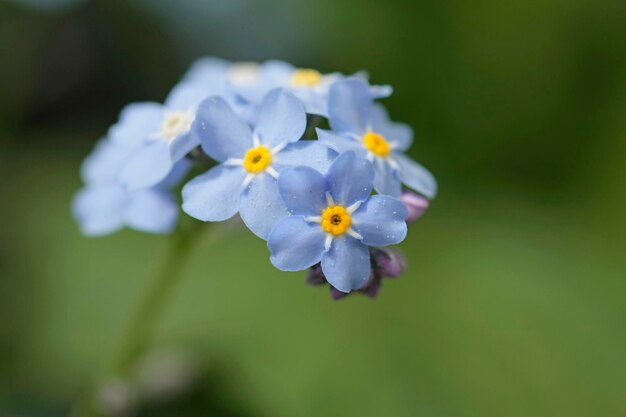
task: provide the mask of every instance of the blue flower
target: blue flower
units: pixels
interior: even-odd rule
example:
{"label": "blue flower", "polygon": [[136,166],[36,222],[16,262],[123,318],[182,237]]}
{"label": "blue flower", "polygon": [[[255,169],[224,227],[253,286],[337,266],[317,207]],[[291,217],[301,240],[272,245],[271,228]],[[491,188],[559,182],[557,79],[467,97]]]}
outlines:
{"label": "blue flower", "polygon": [[[268,91],[275,88],[285,88],[303,102],[307,113],[328,116],[328,96],[331,85],[336,81],[344,78],[343,74],[337,73],[321,74],[318,70],[297,68],[285,62],[275,60],[271,60],[260,65],[256,64],[234,64],[231,70],[231,76],[233,80],[233,89],[251,104],[258,104]],[[371,86],[369,92],[375,98],[388,97],[392,92],[391,86]],[[365,78],[364,74],[357,75]]]}
{"label": "blue flower", "polygon": [[411,145],[413,133],[409,126],[399,123],[391,122],[384,108],[374,102],[367,83],[360,78],[351,78],[335,82],[329,92],[329,120],[332,132],[318,129],[318,137],[320,141],[339,153],[353,151],[373,162],[375,169],[374,187],[377,193],[400,197],[402,183],[429,198],[436,196],[437,186],[435,179],[429,171],[403,154]]}
{"label": "blue flower", "polygon": [[385,246],[401,242],[406,237],[407,227],[405,221],[408,213],[402,202],[392,197],[379,195],[371,196],[374,170],[370,162],[352,152],[347,152],[336,158],[330,167],[326,176],[309,167],[298,167],[285,169],[279,179],[280,194],[292,215],[281,220],[271,232],[268,241],[272,264],[284,271],[304,270],[320,262],[324,276],[333,287],[345,293],[362,288],[370,279],[371,267],[369,246]]}
{"label": "blue flower", "polygon": [[176,223],[179,211],[178,206],[168,189],[180,181],[190,167],[185,160],[178,162],[167,177],[158,186],[133,191],[129,191],[116,180],[118,172],[135,150],[131,147],[121,146],[105,139],[99,142],[95,149],[85,160],[81,168],[81,176],[86,186],[77,192],[72,203],[72,211],[83,233],[90,236],[100,236],[115,232],[126,226],[138,230],[154,233],[165,234],[172,231]]}
{"label": "blue flower", "polygon": [[278,192],[277,179],[284,168],[298,165],[310,166],[322,171],[327,169],[336,153],[315,141],[299,141],[306,127],[306,115],[302,103],[292,95],[282,89],[276,89],[267,94],[259,111],[258,120],[253,129],[240,117],[233,110],[223,98],[215,96],[204,101],[199,107],[196,118],[191,129],[191,136],[200,142],[203,150],[220,164],[186,184],[183,189],[183,210],[191,216],[204,221],[224,221],[239,212],[243,221],[251,231],[260,237],[266,239],[273,226],[283,217],[289,214]]}
{"label": "blue flower", "polygon": [[188,133],[194,119],[197,106],[201,101],[210,95],[218,94],[234,98],[221,79],[203,80],[185,80],[175,87],[168,96],[164,104],[148,102],[130,104],[124,108],[117,123],[110,128],[108,136],[112,142],[135,150],[118,172],[118,181],[132,191],[156,185],[168,175],[176,163],[185,157],[191,150],[200,144]]}

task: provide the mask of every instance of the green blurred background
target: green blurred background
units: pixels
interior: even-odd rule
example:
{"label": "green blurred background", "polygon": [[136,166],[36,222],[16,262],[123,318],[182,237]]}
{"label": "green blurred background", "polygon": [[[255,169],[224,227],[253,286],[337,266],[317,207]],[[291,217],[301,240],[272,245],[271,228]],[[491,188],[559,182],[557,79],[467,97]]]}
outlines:
{"label": "green blurred background", "polygon": [[626,3],[622,0],[463,1],[249,0],[209,1],[151,0],[3,0],[0,11],[0,416],[61,416],[110,363],[119,348],[130,317],[167,252],[169,239],[127,231],[101,239],[82,238],[68,211],[72,194],[79,188],[78,165],[128,101],[161,100],[194,58],[208,54],[235,60],[285,59],[299,66],[349,73],[366,68],[374,83],[391,83],[396,93],[385,101],[395,119],[411,123],[417,135],[411,154],[436,173],[441,194],[401,247],[411,263],[407,274],[386,283],[376,301],[358,295],[333,303],[326,289],[306,286],[303,274],[278,272],[269,264],[265,243],[238,229],[219,228],[219,237],[203,236],[192,253],[157,331],[155,346],[191,349],[209,377],[192,398],[163,415],[157,408],[144,415],[431,417],[626,416],[626,67]]}

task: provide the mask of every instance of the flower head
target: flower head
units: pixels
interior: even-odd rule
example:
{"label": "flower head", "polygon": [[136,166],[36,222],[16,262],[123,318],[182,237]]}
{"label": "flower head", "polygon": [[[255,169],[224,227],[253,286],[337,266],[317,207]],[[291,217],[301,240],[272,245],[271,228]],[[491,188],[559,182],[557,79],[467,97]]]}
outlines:
{"label": "flower head", "polygon": [[[323,74],[316,69],[306,68],[299,68],[282,61],[272,60],[253,66],[248,65],[246,73],[250,76],[245,78],[248,82],[233,83],[233,88],[243,99],[252,104],[259,103],[262,97],[270,90],[276,88],[285,88],[303,102],[307,113],[328,117],[328,97],[331,86],[334,82],[345,78],[343,74],[337,73]],[[391,86],[372,86],[369,91],[373,98],[389,97],[392,91]],[[365,78],[365,74],[358,74],[359,77]]]}
{"label": "flower head", "polygon": [[105,139],[99,143],[94,151],[84,162],[82,168],[82,176],[87,186],[77,192],[72,203],[72,211],[83,233],[90,236],[98,236],[113,233],[126,226],[137,230],[160,234],[170,233],[178,220],[179,209],[175,200],[168,189],[179,182],[188,170],[189,164],[184,160],[177,163],[165,179],[153,187],[130,191],[119,183],[117,176],[118,170],[132,154],[133,149],[121,146]]}
{"label": "flower head", "polygon": [[259,111],[257,122],[252,129],[221,97],[211,97],[201,104],[190,134],[200,142],[203,150],[220,164],[189,182],[183,189],[183,210],[191,216],[204,221],[223,221],[239,212],[245,224],[258,236],[266,238],[274,225],[289,213],[279,194],[277,181],[283,169],[292,166],[310,166],[325,172],[334,156],[334,152],[314,141],[299,141],[306,127],[306,114],[301,102],[286,90],[276,89],[267,94]]}
{"label": "flower head", "polygon": [[330,284],[339,291],[347,293],[363,287],[370,277],[371,271],[369,246],[385,246],[401,242],[405,237],[407,228],[405,220],[407,213],[403,204],[395,198],[379,195],[371,196],[374,173],[371,163],[352,152],[347,152],[337,158],[330,167],[327,176],[306,166],[286,169],[279,179],[280,195],[292,215],[281,220],[272,231],[268,240],[268,247],[271,253],[271,261],[277,268],[287,271],[304,270],[320,262],[323,273]]}
{"label": "flower head", "polygon": [[318,136],[320,141],[339,153],[352,151],[372,162],[375,168],[374,188],[377,192],[400,198],[402,183],[429,198],[434,198],[437,188],[435,179],[428,170],[404,155],[412,141],[412,131],[407,125],[391,122],[385,110],[381,105],[374,103],[369,84],[365,80],[358,78],[351,78],[335,82],[330,89],[328,103],[329,120],[332,131],[318,130]]}

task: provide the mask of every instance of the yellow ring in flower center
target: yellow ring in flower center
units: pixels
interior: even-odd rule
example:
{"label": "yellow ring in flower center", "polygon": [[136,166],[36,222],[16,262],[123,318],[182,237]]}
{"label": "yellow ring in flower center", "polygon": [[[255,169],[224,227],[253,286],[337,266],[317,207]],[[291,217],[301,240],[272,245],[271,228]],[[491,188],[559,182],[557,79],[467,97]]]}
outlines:
{"label": "yellow ring in flower center", "polygon": [[300,87],[313,87],[320,83],[322,79],[322,75],[317,71],[313,69],[299,69],[294,71],[291,78],[291,82],[293,86]]}
{"label": "yellow ring in flower center", "polygon": [[192,122],[191,117],[187,113],[183,112],[173,112],[166,115],[163,119],[161,127],[161,131],[166,139],[172,139],[177,136],[189,130]]}
{"label": "yellow ring in flower center", "polygon": [[385,157],[390,153],[390,147],[387,141],[384,136],[378,134],[373,132],[367,132],[363,137],[363,144],[369,151],[378,156]]}
{"label": "yellow ring in flower center", "polygon": [[253,173],[257,173],[261,172],[267,168],[271,164],[272,160],[272,156],[270,150],[264,146],[261,145],[251,149],[246,152],[244,159],[244,167],[248,172]]}
{"label": "yellow ring in flower center", "polygon": [[343,234],[350,228],[351,222],[351,216],[343,206],[329,206],[322,213],[322,218],[321,227],[328,233],[330,233],[336,236]]}

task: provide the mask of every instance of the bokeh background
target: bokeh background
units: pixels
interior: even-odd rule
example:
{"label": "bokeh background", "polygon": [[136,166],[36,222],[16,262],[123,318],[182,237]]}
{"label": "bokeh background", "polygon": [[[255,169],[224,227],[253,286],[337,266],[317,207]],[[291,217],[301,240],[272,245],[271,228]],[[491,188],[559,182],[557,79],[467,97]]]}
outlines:
{"label": "bokeh background", "polygon": [[411,155],[431,169],[439,180],[441,194],[401,247],[409,259],[409,271],[399,279],[387,282],[375,302],[359,295],[333,303],[326,289],[306,286],[303,274],[277,272],[269,263],[265,243],[235,228],[200,237],[157,330],[155,347],[194,356],[195,387],[185,399],[141,410],[143,415],[431,417],[625,416],[626,407],[626,3],[622,0],[461,1],[251,0],[207,1],[151,0],[3,0],[0,9],[0,416],[63,416],[109,364],[119,348],[130,317],[167,252],[169,239],[127,231],[101,239],[82,238],[68,211],[72,194],[79,188],[78,165],[128,101],[162,100],[190,63],[199,56],[212,55],[235,60],[285,59],[299,66],[349,73],[366,68],[373,82],[394,84],[395,94],[385,101],[395,119],[411,123],[417,135]]}

